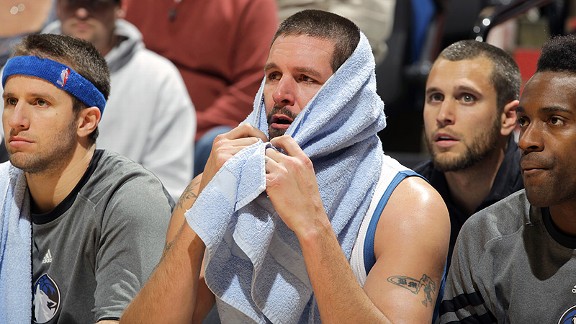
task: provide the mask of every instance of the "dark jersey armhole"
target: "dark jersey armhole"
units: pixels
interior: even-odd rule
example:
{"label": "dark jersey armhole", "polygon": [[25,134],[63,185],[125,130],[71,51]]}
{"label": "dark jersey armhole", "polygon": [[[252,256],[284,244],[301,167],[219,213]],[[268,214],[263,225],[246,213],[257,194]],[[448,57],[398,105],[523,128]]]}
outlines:
{"label": "dark jersey armhole", "polygon": [[[364,257],[364,264],[367,276],[376,261],[374,250],[375,233],[378,222],[383,210],[387,203],[392,193],[401,181],[408,177],[415,176],[419,177],[427,181],[423,176],[411,170],[406,170],[404,171],[400,171],[393,179],[380,199],[370,221],[367,231],[365,240],[363,253]],[[442,300],[443,292],[444,292],[447,269],[444,268],[436,302],[433,313],[433,323],[438,317],[440,304]]]}
{"label": "dark jersey armhole", "polygon": [[398,172],[386,189],[379,201],[370,221],[367,231],[365,240],[363,253],[364,257],[364,265],[367,275],[375,263],[376,262],[374,250],[375,233],[378,222],[383,210],[387,203],[392,193],[401,181],[408,177],[417,176],[425,180],[421,175],[411,170],[406,170]]}

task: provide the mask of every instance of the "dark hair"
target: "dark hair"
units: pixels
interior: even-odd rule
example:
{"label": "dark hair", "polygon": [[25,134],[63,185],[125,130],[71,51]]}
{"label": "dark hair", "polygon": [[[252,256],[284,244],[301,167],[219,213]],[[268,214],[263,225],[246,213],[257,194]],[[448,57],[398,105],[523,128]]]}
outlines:
{"label": "dark hair", "polygon": [[541,53],[537,63],[537,68],[536,72],[542,72],[546,71],[576,73],[576,35],[571,35],[560,36],[556,36],[550,39],[543,45]]}
{"label": "dark hair", "polygon": [[496,91],[497,97],[497,109],[500,114],[503,110],[505,105],[510,102],[519,98],[519,94],[522,81],[518,65],[508,53],[497,47],[486,43],[473,40],[463,40],[454,43],[445,48],[440,54],[439,57],[452,61],[457,61],[477,58],[478,57],[484,57],[492,62],[492,69],[491,80]]}
{"label": "dark hair", "polygon": [[360,29],[350,20],[341,16],[328,12],[320,10],[303,10],[289,17],[282,22],[273,38],[272,43],[280,36],[293,36],[304,35],[333,41],[335,45],[331,65],[333,73],[350,57],[358,45],[360,38]]}
{"label": "dark hair", "polygon": [[[105,60],[94,47],[91,43],[83,40],[63,35],[49,34],[32,34],[25,37],[15,46],[15,50],[13,56],[24,56],[28,55],[52,59],[68,66],[88,80],[103,94],[107,101],[110,93],[110,79],[108,67]],[[87,107],[79,100],[72,95],[73,103],[73,108],[76,112]],[[98,128],[91,134],[89,138],[94,143],[98,135]]]}

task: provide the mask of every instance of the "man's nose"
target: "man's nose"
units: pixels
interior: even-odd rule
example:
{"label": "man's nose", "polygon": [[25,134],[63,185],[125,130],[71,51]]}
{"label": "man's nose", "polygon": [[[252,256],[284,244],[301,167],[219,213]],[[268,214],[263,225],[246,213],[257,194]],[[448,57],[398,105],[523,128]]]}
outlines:
{"label": "man's nose", "polygon": [[519,138],[518,143],[519,148],[525,153],[538,151],[542,151],[544,147],[544,143],[542,135],[541,124],[533,122],[526,126],[521,130]]}
{"label": "man's nose", "polygon": [[74,14],[77,18],[82,19],[86,19],[88,16],[89,18],[90,13],[87,7],[83,6],[79,6],[74,10]]}
{"label": "man's nose", "polygon": [[273,99],[276,105],[286,106],[290,106],[294,105],[295,99],[295,89],[296,85],[294,80],[287,77],[282,77],[279,81],[273,93]]}
{"label": "man's nose", "polygon": [[5,109],[3,113],[4,113],[4,119],[7,123],[9,127],[16,130],[27,129],[29,126],[29,120],[28,116],[26,112],[25,106],[21,101],[12,109]]}
{"label": "man's nose", "polygon": [[451,100],[445,100],[441,103],[436,119],[437,123],[439,127],[442,127],[447,125],[451,125],[455,123],[455,109],[456,111],[455,103]]}

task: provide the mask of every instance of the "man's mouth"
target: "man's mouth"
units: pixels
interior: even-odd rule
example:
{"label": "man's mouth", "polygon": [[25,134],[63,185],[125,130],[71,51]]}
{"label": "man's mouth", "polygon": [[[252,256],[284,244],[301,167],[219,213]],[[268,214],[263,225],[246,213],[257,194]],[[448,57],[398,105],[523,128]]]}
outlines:
{"label": "man's mouth", "polygon": [[293,119],[285,115],[276,114],[272,116],[270,126],[277,128],[279,127],[283,128],[284,127],[288,127],[293,121]]}
{"label": "man's mouth", "polygon": [[296,118],[297,114],[293,114],[287,107],[274,106],[271,112],[267,115],[267,120],[269,127],[273,129],[286,130],[291,125],[295,118]]}
{"label": "man's mouth", "polygon": [[545,161],[542,158],[534,156],[529,157],[523,156],[521,159],[520,166],[521,170],[524,175],[532,174],[544,171],[550,169],[550,164]]}
{"label": "man's mouth", "polygon": [[433,138],[433,139],[435,142],[444,141],[456,141],[458,140],[456,137],[446,133],[436,133]]}

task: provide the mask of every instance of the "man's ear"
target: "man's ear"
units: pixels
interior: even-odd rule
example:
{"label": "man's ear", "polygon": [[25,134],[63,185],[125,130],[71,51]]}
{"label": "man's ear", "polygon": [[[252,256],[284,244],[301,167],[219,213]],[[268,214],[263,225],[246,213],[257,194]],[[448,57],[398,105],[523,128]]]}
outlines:
{"label": "man's ear", "polygon": [[78,136],[82,137],[86,137],[92,133],[97,127],[99,123],[101,117],[101,113],[99,107],[89,107],[80,110],[78,114],[78,125],[77,130]]}
{"label": "man's ear", "polygon": [[514,100],[505,105],[501,117],[501,131],[500,131],[503,136],[507,136],[511,134],[511,132],[515,129],[517,121],[516,110],[519,104],[519,100]]}

